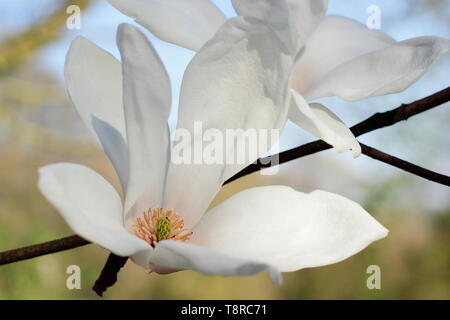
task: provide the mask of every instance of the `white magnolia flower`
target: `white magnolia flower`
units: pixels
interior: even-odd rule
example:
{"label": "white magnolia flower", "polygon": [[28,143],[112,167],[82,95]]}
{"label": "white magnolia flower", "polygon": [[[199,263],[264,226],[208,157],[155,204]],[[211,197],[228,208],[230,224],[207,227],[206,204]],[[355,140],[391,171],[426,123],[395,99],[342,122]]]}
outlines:
{"label": "white magnolia flower", "polygon": [[[361,100],[366,98],[400,92],[407,88],[428,70],[449,47],[449,40],[436,37],[420,37],[399,42],[380,32],[370,30],[360,23],[341,16],[325,16],[328,5],[328,0],[231,0],[238,15],[255,17],[270,23],[285,44],[297,58],[292,80],[292,106],[289,119],[315,136],[327,142],[340,152],[351,149],[355,158],[361,153],[361,149],[355,137],[344,123],[331,111],[321,104],[313,103],[309,105],[304,102],[326,97],[336,96],[349,101]],[[133,18],[161,39],[197,51],[227,19],[210,0],[108,0],[112,5],[125,14]]]}
{"label": "white magnolia flower", "polygon": [[[251,275],[268,270],[276,283],[281,281],[280,272],[335,263],[355,254],[371,243],[386,236],[388,231],[357,204],[341,196],[322,191],[305,194],[283,186],[270,186],[254,188],[241,192],[208,211],[208,206],[225,180],[247,165],[176,165],[170,161],[169,133],[167,123],[171,102],[170,83],[162,62],[144,35],[130,25],[120,25],[117,37],[122,63],[86,39],[76,38],[67,56],[65,75],[70,96],[85,123],[96,136],[117,171],[125,196],[124,204],[119,194],[102,176],[84,166],[66,163],[55,164],[40,168],[39,188],[48,200],[58,209],[71,228],[78,234],[120,256],[131,257],[135,263],[160,273],[191,269],[210,275],[235,276]],[[290,58],[274,32],[261,22],[241,17],[227,22],[213,38],[196,55],[186,70],[180,100],[178,127],[191,129],[194,120],[202,120],[205,127],[213,127],[223,131],[229,128],[281,128],[287,118]]]}

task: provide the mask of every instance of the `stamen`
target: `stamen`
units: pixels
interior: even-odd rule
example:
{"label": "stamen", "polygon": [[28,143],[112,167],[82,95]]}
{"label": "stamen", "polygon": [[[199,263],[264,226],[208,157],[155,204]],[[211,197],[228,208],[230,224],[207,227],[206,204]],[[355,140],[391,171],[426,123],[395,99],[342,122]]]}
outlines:
{"label": "stamen", "polygon": [[167,240],[188,241],[193,233],[188,231],[184,227],[184,221],[179,215],[171,210],[167,210],[160,208],[151,208],[146,212],[144,212],[143,218],[137,218],[135,223],[132,227],[135,235],[149,243],[153,247],[155,247],[158,241]]}

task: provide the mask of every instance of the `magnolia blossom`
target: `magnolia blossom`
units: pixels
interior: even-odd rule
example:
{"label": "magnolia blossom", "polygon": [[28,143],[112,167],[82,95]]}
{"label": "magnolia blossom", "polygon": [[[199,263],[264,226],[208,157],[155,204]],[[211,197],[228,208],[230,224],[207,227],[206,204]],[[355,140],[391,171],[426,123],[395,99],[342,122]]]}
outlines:
{"label": "magnolia blossom", "polygon": [[[128,257],[141,266],[161,274],[188,269],[210,275],[245,276],[268,270],[275,283],[281,283],[281,272],[336,263],[360,251],[372,242],[385,237],[388,231],[359,205],[341,196],[323,191],[303,193],[284,186],[269,186],[253,188],[240,192],[210,210],[208,206],[226,180],[247,165],[177,165],[170,161],[170,145],[167,121],[171,104],[171,90],[168,75],[155,50],[142,33],[126,23],[119,27],[117,41],[121,56],[121,62],[81,36],[74,41],[67,56],[65,75],[69,93],[79,113],[110,159],[120,179],[124,198],[99,174],[84,166],[67,163],[53,164],[40,169],[39,188],[77,234],[121,256]],[[202,121],[204,126],[221,130],[232,128],[282,128],[286,120],[289,103],[290,70],[293,61],[274,31],[261,21],[239,17],[225,23],[211,40],[201,48],[189,65],[184,75],[179,106],[178,128],[192,129],[194,121]]]}
{"label": "magnolia blossom", "polygon": [[[370,30],[360,23],[341,16],[325,16],[328,5],[328,0],[231,0],[238,15],[254,17],[268,22],[296,59],[292,79],[292,91],[290,115],[289,119],[313,135],[327,142],[340,152],[351,149],[355,158],[361,153],[361,149],[355,137],[344,123],[332,112],[324,106],[316,103],[306,104],[304,100],[308,101],[331,96],[337,96],[348,101],[354,101],[376,96],[400,92],[407,88],[428,70],[449,47],[449,40],[436,37],[420,37],[398,42],[381,32]],[[200,49],[204,44],[226,20],[222,12],[209,0],[108,0],[112,5],[148,29],[156,36],[163,40],[194,50]]]}

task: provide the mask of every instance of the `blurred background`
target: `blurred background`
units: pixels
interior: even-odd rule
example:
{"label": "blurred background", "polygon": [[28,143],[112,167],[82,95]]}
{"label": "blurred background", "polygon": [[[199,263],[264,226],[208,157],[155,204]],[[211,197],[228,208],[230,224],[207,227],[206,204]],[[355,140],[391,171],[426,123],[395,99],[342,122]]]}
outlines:
{"label": "blurred background", "polygon": [[[151,274],[129,262],[119,275],[119,282],[106,293],[108,299],[450,299],[450,188],[421,179],[363,156],[355,160],[348,154],[338,155],[332,150],[283,164],[277,176],[251,175],[226,186],[218,196],[216,203],[247,187],[270,184],[288,184],[301,191],[321,189],[341,194],[361,204],[391,231],[389,236],[347,260],[335,265],[284,274],[284,284],[280,287],[274,286],[266,274],[245,278],[211,277],[188,271],[165,276]],[[65,55],[72,40],[78,35],[83,35],[118,57],[114,34],[118,24],[124,22],[135,23],[102,0],[0,0],[0,251],[51,240],[73,234],[56,211],[37,190],[37,169],[43,165],[61,161],[85,164],[103,175],[117,186],[117,180],[107,159],[96,147],[67,96],[64,86],[63,69]],[[94,244],[89,246],[0,267],[0,299],[98,299],[91,289],[109,253]],[[435,171],[450,175],[450,111],[447,104],[392,127],[360,137],[360,141]],[[365,23],[369,5],[379,5],[382,16],[382,30],[398,40],[427,35],[450,38],[450,0],[374,0],[344,1],[330,0],[329,14],[341,14]],[[350,126],[379,111],[384,111],[426,96],[449,86],[450,56],[446,55],[418,82],[403,93],[352,103],[336,99],[324,99],[324,103],[330,107]],[[170,74],[174,91],[174,105],[170,125],[175,126],[179,88],[183,72],[194,53],[160,41],[148,33]],[[287,149],[313,140],[300,129],[289,123],[281,139],[281,149]],[[66,289],[66,268],[73,264],[80,266],[82,274],[82,290]],[[380,265],[382,290],[369,290],[366,286],[368,265]],[[67,7],[75,4],[81,8],[81,30],[70,30],[66,27]],[[215,0],[216,4],[230,17],[234,15],[228,0]]]}

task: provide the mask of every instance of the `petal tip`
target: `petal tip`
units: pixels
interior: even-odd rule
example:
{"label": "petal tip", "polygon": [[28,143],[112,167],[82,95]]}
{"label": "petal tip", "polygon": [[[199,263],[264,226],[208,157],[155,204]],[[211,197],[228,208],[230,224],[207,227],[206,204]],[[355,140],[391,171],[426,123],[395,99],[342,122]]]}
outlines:
{"label": "petal tip", "polygon": [[354,159],[359,158],[362,153],[362,151],[361,147],[359,143],[356,144],[356,145],[351,148],[353,157]]}
{"label": "petal tip", "polygon": [[70,47],[67,53],[67,56],[69,56],[75,52],[75,54],[79,54],[79,51],[84,51],[86,47],[91,47],[96,45],[90,40],[83,36],[77,35],[72,41],[70,45]]}
{"label": "petal tip", "polygon": [[386,228],[380,224],[381,228],[380,233],[379,240],[386,238],[389,234],[390,231]]}
{"label": "petal tip", "polygon": [[127,45],[138,43],[145,41],[148,42],[147,38],[140,29],[133,25],[128,23],[122,23],[117,27],[117,32],[116,41],[119,48],[119,49],[123,49],[125,41],[126,42],[130,43]]}
{"label": "petal tip", "polygon": [[128,23],[120,23],[117,28],[117,36],[118,38],[122,36],[128,35],[136,31],[137,31],[136,27]]}

